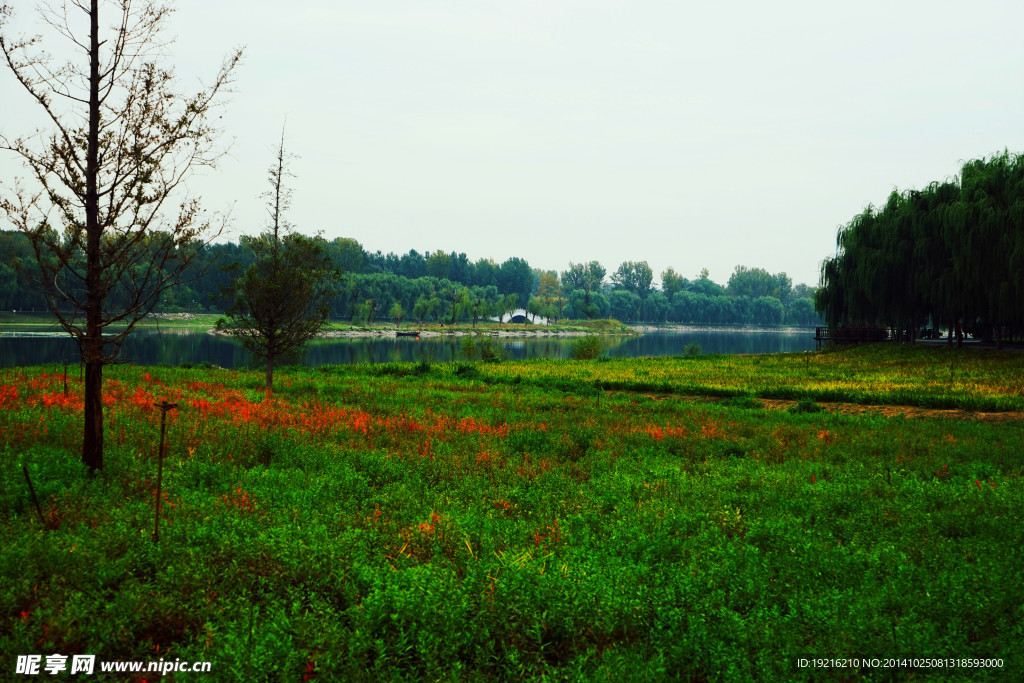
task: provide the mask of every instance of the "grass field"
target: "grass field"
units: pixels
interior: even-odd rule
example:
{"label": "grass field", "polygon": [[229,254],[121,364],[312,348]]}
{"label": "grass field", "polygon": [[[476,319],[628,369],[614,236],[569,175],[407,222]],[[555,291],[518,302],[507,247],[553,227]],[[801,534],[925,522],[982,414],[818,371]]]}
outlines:
{"label": "grass field", "polygon": [[[96,654],[100,660],[209,660],[211,674],[181,674],[176,680],[613,680],[779,681],[800,680],[1016,680],[1024,666],[1024,462],[1024,421],[1012,414],[1000,421],[848,415],[819,410],[813,399],[1021,410],[1021,355],[889,347],[804,355],[579,361],[365,365],[280,371],[274,397],[263,396],[261,373],[194,368],[112,366],[106,370],[106,472],[90,480],[80,467],[81,386],[54,367],[0,370],[0,680],[13,678],[16,654]],[[160,417],[153,404],[164,398],[180,406],[169,414],[161,495],[160,542],[153,543]],[[800,658],[879,659],[877,668],[800,668]],[[790,410],[767,410],[756,397],[797,399]],[[25,483],[24,465],[41,500],[41,520]],[[887,658],[926,659],[889,668]]]}
{"label": "grass field", "polygon": [[883,405],[898,405],[992,411],[1024,411],[1024,353],[984,350],[880,344],[829,352],[744,356],[732,355],[652,358],[637,362],[630,359],[603,358],[600,362],[573,362],[521,361],[481,366],[481,376],[490,383],[522,382],[579,392],[610,389],[705,396],[804,399]]}

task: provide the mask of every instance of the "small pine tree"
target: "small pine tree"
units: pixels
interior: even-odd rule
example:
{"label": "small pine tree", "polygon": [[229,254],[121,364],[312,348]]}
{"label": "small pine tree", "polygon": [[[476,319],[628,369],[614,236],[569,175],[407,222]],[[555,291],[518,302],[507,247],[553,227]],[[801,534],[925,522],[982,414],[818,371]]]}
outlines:
{"label": "small pine tree", "polygon": [[283,131],[275,165],[270,168],[268,175],[271,186],[268,207],[272,223],[272,230],[248,241],[255,255],[255,261],[233,287],[235,303],[227,312],[232,333],[239,338],[250,353],[266,362],[266,393],[273,391],[273,370],[276,362],[294,357],[300,353],[306,342],[316,335],[325,323],[330,311],[330,301],[336,294],[341,275],[331,260],[320,238],[312,238],[290,232],[290,227],[283,220],[283,212],[289,207],[291,191],[283,185],[287,175]]}

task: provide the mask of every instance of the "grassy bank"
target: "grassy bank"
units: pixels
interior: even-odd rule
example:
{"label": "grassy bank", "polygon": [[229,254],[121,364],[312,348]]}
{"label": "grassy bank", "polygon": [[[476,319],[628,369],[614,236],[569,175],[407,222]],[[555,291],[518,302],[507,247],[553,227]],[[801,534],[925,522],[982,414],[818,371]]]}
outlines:
{"label": "grassy bank", "polygon": [[[201,313],[197,314],[185,313],[152,315],[142,320],[136,325],[137,329],[161,327],[187,328],[207,330],[214,327],[217,320],[223,316],[219,314]],[[9,311],[0,312],[0,332],[7,331],[48,331],[61,329],[55,316],[46,312],[25,312],[13,313]]]}
{"label": "grassy bank", "polygon": [[606,358],[597,363],[585,361],[519,361],[481,366],[481,378],[491,383],[526,382],[580,393],[599,388],[710,396],[751,396],[781,399],[807,399],[883,405],[898,405],[992,411],[1024,411],[1024,353],[900,344],[876,344],[836,351],[800,354],[729,355],[651,358],[638,362],[631,359]]}
{"label": "grassy bank", "polygon": [[[762,410],[745,400],[706,404],[594,391],[594,378],[609,382],[621,374],[755,395],[767,377],[787,378],[804,359],[745,357],[630,361],[354,366],[280,372],[277,396],[264,398],[259,372],[116,366],[107,369],[107,471],[88,481],[77,463],[81,417],[80,387],[73,377],[66,397],[55,367],[0,371],[0,653],[0,671],[13,672],[15,654],[97,654],[101,660],[205,660],[213,666],[203,680],[820,680],[936,678],[936,669],[921,665],[871,669],[800,669],[798,658],[1002,658],[1002,668],[943,668],[944,680],[1007,680],[1024,665],[1021,424]],[[814,357],[819,384],[850,382],[868,392],[880,359],[857,350]],[[153,404],[164,398],[179,403],[169,420],[159,545],[152,542],[159,415]],[[1010,401],[1014,393],[996,386],[1000,358],[963,357],[955,368]],[[911,353],[902,369],[910,395],[929,396],[928,364]],[[24,463],[42,502],[43,522],[38,518],[22,474]],[[816,386],[806,378],[791,385],[811,394]]]}

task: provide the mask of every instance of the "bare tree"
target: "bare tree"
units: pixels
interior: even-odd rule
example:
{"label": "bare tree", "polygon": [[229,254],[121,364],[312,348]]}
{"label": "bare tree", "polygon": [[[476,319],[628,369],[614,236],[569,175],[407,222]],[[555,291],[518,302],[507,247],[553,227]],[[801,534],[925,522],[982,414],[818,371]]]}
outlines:
{"label": "bare tree", "polygon": [[[33,244],[40,288],[61,325],[77,340],[86,369],[85,384],[83,462],[93,471],[103,468],[102,367],[115,360],[124,340],[136,323],[150,312],[164,290],[181,280],[204,238],[215,236],[196,199],[186,198],[182,184],[194,168],[213,165],[221,154],[210,118],[219,97],[227,92],[242,49],[229,53],[211,85],[187,97],[174,92],[174,73],[156,62],[160,50],[168,44],[160,35],[170,10],[166,5],[146,0],[73,0],[39,9],[43,23],[77,55],[60,64],[40,48],[42,37],[10,38],[4,30],[13,10],[7,5],[0,7],[0,47],[10,72],[41,111],[47,126],[26,137],[0,137],[0,147],[19,156],[35,190],[28,190],[17,181],[0,196],[0,209]],[[109,8],[112,25],[100,28]]]}
{"label": "bare tree", "polygon": [[229,330],[239,339],[250,353],[266,362],[265,387],[268,396],[273,390],[273,371],[276,363],[283,359],[295,357],[328,320],[331,299],[336,295],[340,274],[327,252],[324,240],[292,233],[283,213],[290,207],[291,191],[284,179],[293,175],[287,169],[283,130],[275,161],[268,171],[270,189],[266,194],[270,230],[247,241],[256,256],[256,260],[230,290],[236,301],[227,312],[230,320]]}

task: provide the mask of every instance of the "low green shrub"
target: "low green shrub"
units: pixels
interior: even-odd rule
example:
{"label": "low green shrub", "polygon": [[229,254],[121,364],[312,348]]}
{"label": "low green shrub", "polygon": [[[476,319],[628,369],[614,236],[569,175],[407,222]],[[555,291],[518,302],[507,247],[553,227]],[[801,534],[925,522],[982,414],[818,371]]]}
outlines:
{"label": "low green shrub", "polygon": [[737,396],[723,399],[720,405],[746,409],[759,409],[763,408],[763,404],[755,398],[750,396]]}
{"label": "low green shrub", "polygon": [[504,350],[500,344],[491,337],[485,337],[479,341],[478,346],[480,357],[484,362],[498,362],[504,359]]}
{"label": "low green shrub", "polygon": [[809,398],[801,399],[794,405],[789,408],[788,412],[796,414],[801,413],[817,413],[822,411],[823,409],[817,402]]}
{"label": "low green shrub", "polygon": [[470,361],[476,360],[478,351],[476,343],[472,336],[467,335],[462,337],[459,345],[461,357],[465,360]]}
{"label": "low green shrub", "polygon": [[478,379],[481,375],[479,368],[474,365],[467,363],[456,363],[454,370],[454,375],[463,379]]}
{"label": "low green shrub", "polygon": [[571,347],[570,355],[573,359],[582,360],[592,360],[602,356],[604,344],[602,340],[599,336],[589,335],[574,340]]}

